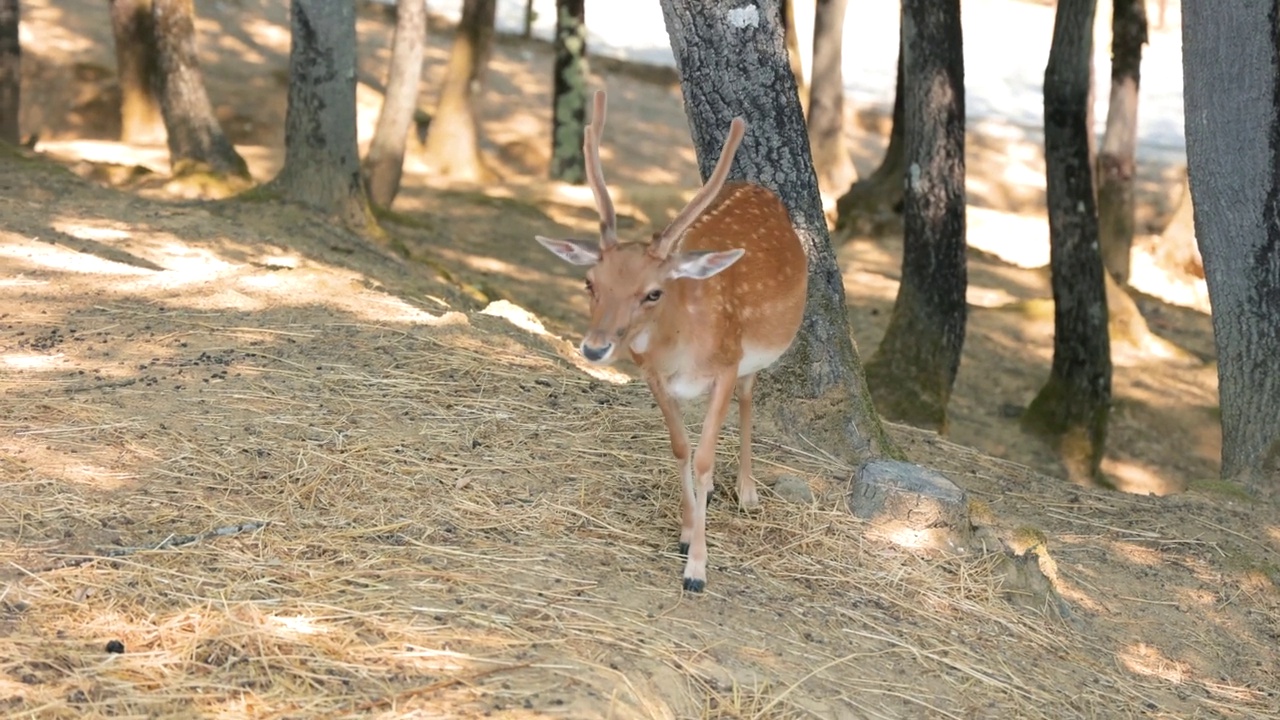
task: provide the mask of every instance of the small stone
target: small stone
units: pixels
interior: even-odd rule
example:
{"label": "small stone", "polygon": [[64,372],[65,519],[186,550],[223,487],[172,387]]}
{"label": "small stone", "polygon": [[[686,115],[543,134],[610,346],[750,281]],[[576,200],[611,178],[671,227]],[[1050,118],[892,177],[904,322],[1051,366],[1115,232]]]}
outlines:
{"label": "small stone", "polygon": [[121,641],[112,639],[107,643],[105,649],[107,653],[116,654],[123,654],[125,651],[125,646]]}
{"label": "small stone", "polygon": [[811,504],[814,500],[814,496],[807,482],[801,478],[790,474],[778,477],[772,488],[775,494],[787,502],[798,504]]}

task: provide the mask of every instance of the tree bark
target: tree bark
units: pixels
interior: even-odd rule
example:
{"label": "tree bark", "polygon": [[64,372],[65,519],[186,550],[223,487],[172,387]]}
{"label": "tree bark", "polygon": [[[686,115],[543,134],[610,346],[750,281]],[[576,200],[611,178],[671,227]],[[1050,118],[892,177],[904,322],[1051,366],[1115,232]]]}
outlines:
{"label": "tree bark", "polygon": [[19,124],[21,69],[21,50],[19,38],[20,11],[19,0],[0,0],[0,142],[5,142],[16,146],[21,142]]}
{"label": "tree bark", "polygon": [[891,226],[900,218],[906,165],[904,150],[904,100],[905,94],[901,38],[900,38],[891,134],[882,164],[867,178],[857,180],[837,202],[836,234],[842,238],[851,235],[881,232]]}
{"label": "tree bark", "polygon": [[947,429],[947,405],[959,365],[965,332],[966,309],[965,140],[964,68],[959,0],[903,0],[902,29],[905,85],[905,155],[909,168],[903,203],[904,231],[902,278],[886,334],[866,370],[876,407],[885,417],[945,433]]}
{"label": "tree bark", "polygon": [[813,71],[810,88],[810,100],[807,118],[809,138],[820,188],[827,193],[846,190],[856,178],[856,171],[846,141],[844,130],[844,89],[842,75],[842,57],[843,29],[847,0],[816,0],[813,48]]}
{"label": "tree bark", "polygon": [[1022,417],[1025,428],[1056,443],[1069,478],[1076,482],[1098,482],[1111,400],[1111,369],[1107,306],[1102,262],[1098,244],[1098,228],[1090,148],[1089,106],[1092,30],[1097,0],[1059,0],[1044,86],[1045,147],[1051,251],[1051,270],[1055,312],[1054,355],[1049,379]]}
{"label": "tree bark", "polygon": [[803,115],[808,115],[809,108],[810,93],[805,81],[793,0],[781,0],[782,10],[782,19],[785,35],[788,63],[795,80]]}
{"label": "tree bark", "polygon": [[1252,0],[1185,0],[1182,7],[1187,148],[1196,237],[1203,257],[1218,356],[1219,391],[1223,430],[1222,475],[1271,496],[1280,492],[1280,316],[1280,11],[1274,2],[1263,3]]}
{"label": "tree bark", "polygon": [[585,159],[583,153],[583,137],[586,117],[587,91],[586,28],[584,14],[584,0],[557,0],[557,23],[554,47],[555,53],[553,86],[552,147],[550,166],[550,178],[576,184],[585,183]]}
{"label": "tree bark", "polygon": [[168,139],[172,172],[176,176],[195,171],[210,171],[215,173],[245,177],[249,176],[247,165],[224,134],[215,116],[204,85],[195,47],[194,12],[192,0],[152,0],[152,13],[158,61],[157,88]]}
{"label": "tree bark", "polygon": [[674,53],[702,178],[712,171],[733,116],[744,117],[748,128],[732,167],[730,177],[756,182],[775,191],[789,209],[809,260],[809,289],[805,318],[791,350],[771,369],[761,373],[755,388],[762,416],[772,420],[778,431],[799,442],[815,443],[854,464],[870,455],[895,452],[871,403],[860,362],[850,334],[842,278],[827,233],[794,76],[788,65],[779,0],[738,0],[711,4],[698,0],[660,0]]}
{"label": "tree bark", "polygon": [[428,131],[423,161],[434,174],[457,180],[484,182],[492,179],[492,173],[485,166],[478,148],[478,127],[473,108],[473,90],[478,86],[488,58],[495,20],[496,0],[464,0],[463,6],[438,104]]}
{"label": "tree bark", "polygon": [[284,198],[337,216],[349,229],[364,230],[374,227],[360,172],[356,128],[356,45],[355,8],[351,3],[322,0],[292,0],[290,16],[291,21],[290,78],[286,116],[284,166],[271,184]]}
{"label": "tree bark", "polygon": [[156,144],[165,140],[164,122],[156,89],[159,84],[159,66],[151,0],[110,0],[110,11],[121,95],[121,141],[132,144]]}
{"label": "tree bark", "polygon": [[423,59],[427,19],[425,3],[421,0],[396,0],[396,23],[392,45],[392,54],[383,103],[363,168],[368,187],[370,201],[377,206],[385,208],[391,205],[400,188],[408,131],[416,110],[419,84]]}
{"label": "tree bark", "polygon": [[1129,277],[1131,252],[1135,228],[1134,205],[1134,180],[1136,172],[1137,118],[1142,47],[1147,41],[1147,24],[1144,0],[1113,0],[1111,75],[1110,97],[1104,138],[1097,162],[1099,235],[1104,265],[1119,284],[1126,285]]}

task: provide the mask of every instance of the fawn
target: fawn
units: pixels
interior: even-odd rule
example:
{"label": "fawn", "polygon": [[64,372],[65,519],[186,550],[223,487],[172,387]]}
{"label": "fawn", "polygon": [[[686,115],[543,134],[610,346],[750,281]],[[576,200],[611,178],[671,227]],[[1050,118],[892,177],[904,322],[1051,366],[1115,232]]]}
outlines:
{"label": "fawn", "polygon": [[[756,373],[774,363],[793,343],[804,313],[808,274],[807,257],[783,203],[773,191],[756,184],[724,181],[747,126],[741,117],[733,119],[713,175],[678,215],[648,242],[618,242],[615,211],[603,175],[598,148],[605,122],[605,92],[595,93],[592,122],[583,133],[587,175],[601,219],[599,242],[536,237],[541,244],[571,264],[588,266],[586,285],[591,305],[590,323],[579,350],[592,363],[609,364],[626,351],[640,368],[666,423],[682,482],[680,550],[686,557],[682,587],[694,593],[705,589],[707,554],[705,530],[707,494],[712,490],[715,448],[735,387],[738,394],[741,442],[739,451],[738,498],[743,510],[758,507],[759,498],[751,472],[752,385]],[[690,446],[679,403],[710,394],[696,452],[690,463]]]}

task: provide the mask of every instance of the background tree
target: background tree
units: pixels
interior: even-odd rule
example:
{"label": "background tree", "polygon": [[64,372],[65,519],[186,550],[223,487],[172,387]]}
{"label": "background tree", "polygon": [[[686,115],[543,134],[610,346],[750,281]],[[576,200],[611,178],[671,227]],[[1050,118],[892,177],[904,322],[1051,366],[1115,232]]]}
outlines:
{"label": "background tree", "polygon": [[810,99],[807,120],[809,139],[820,189],[826,192],[837,192],[846,190],[856,178],[856,172],[844,133],[844,89],[842,75],[842,57],[843,29],[847,0],[816,0],[813,48],[813,69],[809,95]]}
{"label": "background tree", "polygon": [[370,202],[379,207],[389,207],[400,189],[408,132],[416,109],[424,50],[427,19],[425,3],[421,0],[396,0],[396,22],[392,45],[392,54],[383,103],[363,168],[368,187]]}
{"label": "background tree", "polygon": [[876,407],[885,417],[946,432],[946,410],[960,360],[965,331],[966,309],[965,141],[964,64],[959,0],[903,0],[901,37],[906,96],[904,106],[904,153],[910,171],[903,202],[904,232],[902,278],[886,334],[866,369]]}
{"label": "background tree", "polygon": [[234,176],[249,177],[247,165],[226,137],[214,113],[206,91],[197,56],[194,29],[194,12],[192,0],[152,0],[152,13],[158,62],[158,94],[167,135],[172,173],[178,175],[195,170],[202,170]]}
{"label": "background tree", "polygon": [[121,142],[135,144],[152,144],[165,141],[165,130],[157,90],[159,83],[159,67],[151,0],[110,0],[110,12],[117,64],[117,72],[121,95]]}
{"label": "background tree", "polygon": [[585,161],[582,142],[585,124],[587,92],[586,30],[584,12],[584,0],[557,0],[557,21],[554,48],[555,55],[554,66],[552,128],[552,151],[550,163],[550,178],[577,184],[585,182]]}
{"label": "background tree", "polygon": [[423,157],[424,163],[436,174],[453,179],[480,182],[490,179],[492,174],[485,166],[479,152],[477,123],[473,108],[473,89],[479,82],[488,59],[496,11],[496,0],[464,0],[463,6],[439,99],[427,136]]}
{"label": "background tree", "polygon": [[1102,262],[1098,245],[1098,224],[1093,183],[1089,102],[1092,35],[1097,0],[1059,0],[1044,86],[1045,148],[1051,253],[1051,281],[1055,306],[1054,355],[1049,379],[1023,415],[1024,427],[1056,443],[1069,477],[1076,482],[1097,482],[1104,448],[1111,395],[1111,368],[1107,305]]}
{"label": "background tree", "polygon": [[1104,139],[1097,158],[1099,237],[1105,267],[1119,284],[1125,285],[1128,281],[1135,225],[1134,200],[1134,180],[1136,173],[1137,117],[1142,49],[1148,38],[1145,0],[1113,0],[1111,70],[1111,87]]}
{"label": "background tree", "polygon": [[795,14],[794,0],[781,0],[782,21],[789,66],[794,76],[803,113],[807,115],[809,108],[810,93],[805,78]]}
{"label": "background tree", "polygon": [[742,115],[748,128],[731,170],[730,177],[757,182],[776,191],[789,209],[809,259],[809,290],[805,318],[792,349],[773,369],[761,373],[755,387],[763,417],[797,441],[814,443],[851,462],[893,450],[869,398],[860,362],[850,334],[842,278],[827,233],[794,76],[788,65],[779,0],[758,0],[752,3],[706,3],[699,0],[660,0],[681,81],[684,101],[703,179],[711,173],[732,117]]}
{"label": "background tree", "polygon": [[21,50],[19,38],[20,9],[18,0],[0,0],[0,141],[15,145],[20,143],[19,122],[21,69]]}
{"label": "background tree", "polygon": [[356,127],[356,36],[354,4],[324,0],[292,0],[290,13],[291,39],[289,66],[290,77],[285,132],[285,163],[270,185],[286,199],[337,215],[348,227],[360,230],[373,227],[359,166]]}
{"label": "background tree", "polygon": [[882,162],[869,177],[857,179],[837,201],[837,216],[835,227],[837,236],[847,237],[851,234],[874,232],[892,223],[900,216],[906,165],[904,150],[904,100],[905,92],[901,41],[900,39],[895,87],[895,96],[890,137]]}
{"label": "background tree", "polygon": [[1223,427],[1222,474],[1273,496],[1280,488],[1280,308],[1280,13],[1275,4],[1244,0],[1185,0],[1182,7],[1184,93],[1190,189],[1194,204],[1195,231],[1203,258],[1210,299],[1218,361],[1219,393]]}

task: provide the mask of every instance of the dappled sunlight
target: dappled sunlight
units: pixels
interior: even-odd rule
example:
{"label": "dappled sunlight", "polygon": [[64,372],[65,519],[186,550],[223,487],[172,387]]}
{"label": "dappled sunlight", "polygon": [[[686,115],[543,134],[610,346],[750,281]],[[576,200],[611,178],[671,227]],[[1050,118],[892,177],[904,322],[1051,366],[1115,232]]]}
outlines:
{"label": "dappled sunlight", "polygon": [[286,56],[289,52],[291,41],[289,25],[286,18],[284,23],[272,22],[266,19],[251,16],[244,18],[242,27],[247,34],[258,44]]}
{"label": "dappled sunlight", "polygon": [[1047,265],[1049,261],[1049,229],[1047,219],[1043,217],[1032,217],[972,206],[968,206],[966,216],[967,229],[966,236],[968,246],[987,252],[1012,265],[1022,268],[1039,268]]}
{"label": "dappled sunlight", "polygon": [[1117,657],[1125,668],[1136,674],[1155,677],[1175,684],[1184,682],[1191,675],[1191,668],[1188,664],[1170,658],[1158,648],[1145,643],[1136,643],[1121,649]]}
{"label": "dappled sunlight", "polygon": [[1186,482],[1163,476],[1158,469],[1137,461],[1119,459],[1113,454],[1103,458],[1102,471],[1118,490],[1135,494],[1147,494],[1161,496],[1181,492],[1186,489]]}
{"label": "dappled sunlight", "polygon": [[64,370],[70,363],[64,353],[48,354],[24,353],[22,352],[0,354],[0,360],[11,369],[18,371],[40,371],[49,372]]}
{"label": "dappled sunlight", "polygon": [[14,262],[5,264],[23,266],[29,270],[52,271],[89,275],[124,276],[151,276],[154,271],[101,258],[91,254],[76,252],[54,243],[43,242],[38,239],[19,238],[6,234],[4,243],[0,243],[0,258],[7,258]]}

